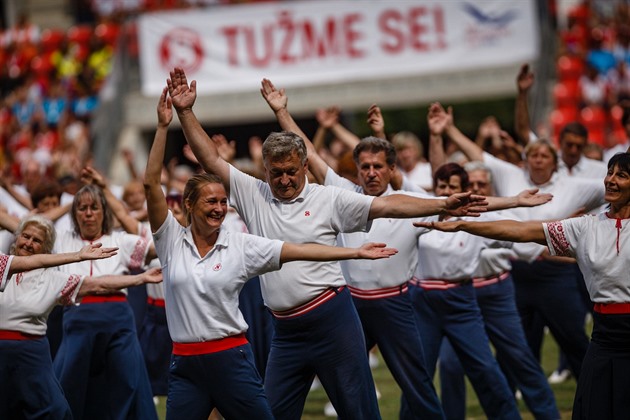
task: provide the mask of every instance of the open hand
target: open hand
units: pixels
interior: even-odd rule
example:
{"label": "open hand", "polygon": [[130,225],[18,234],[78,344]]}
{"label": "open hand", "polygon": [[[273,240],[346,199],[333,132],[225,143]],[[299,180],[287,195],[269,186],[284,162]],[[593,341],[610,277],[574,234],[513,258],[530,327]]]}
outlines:
{"label": "open hand", "polygon": [[143,283],[159,283],[163,281],[162,269],[160,268],[152,268],[139,275],[143,278],[142,279]]}
{"label": "open hand", "polygon": [[262,79],[260,92],[263,97],[267,102],[271,109],[275,112],[287,107],[288,99],[285,93],[284,89],[277,90],[271,81],[267,79]]}
{"label": "open hand", "polygon": [[81,260],[91,260],[108,258],[113,256],[117,254],[118,247],[104,248],[102,247],[102,243],[93,243],[83,247],[82,249],[78,251]]}
{"label": "open hand", "polygon": [[359,258],[364,259],[376,259],[387,258],[398,253],[398,250],[394,248],[386,248],[386,243],[366,243],[359,248]]}
{"label": "open hand", "polygon": [[184,70],[176,67],[174,70],[170,72],[170,77],[167,82],[168,93],[177,112],[181,112],[185,110],[191,110],[196,98],[196,81],[194,80],[188,85],[187,79]]}
{"label": "open hand", "polygon": [[517,195],[518,203],[519,207],[532,207],[541,205],[546,203],[552,200],[553,195],[548,193],[538,193],[539,189],[537,188],[533,188],[531,189],[527,189],[521,192]]}
{"label": "open hand", "polygon": [[446,221],[438,222],[432,221],[434,222],[414,222],[413,225],[417,227],[441,231],[446,232],[456,232],[460,230],[458,221]]}
{"label": "open hand", "polygon": [[488,203],[485,196],[475,195],[470,192],[465,192],[463,193],[459,193],[453,194],[446,199],[446,207],[445,212],[452,216],[467,216],[478,217],[481,212],[486,212]]}

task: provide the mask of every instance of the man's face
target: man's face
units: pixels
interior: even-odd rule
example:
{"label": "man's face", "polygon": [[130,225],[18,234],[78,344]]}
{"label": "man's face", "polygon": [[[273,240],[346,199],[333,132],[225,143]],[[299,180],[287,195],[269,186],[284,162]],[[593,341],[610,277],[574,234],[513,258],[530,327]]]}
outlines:
{"label": "man's face", "polygon": [[358,180],[366,195],[379,196],[386,191],[387,187],[390,182],[391,176],[394,169],[394,165],[388,165],[386,161],[385,151],[380,151],[376,153],[366,151],[359,153],[357,166],[358,172]]}
{"label": "man's face", "polygon": [[270,159],[270,158],[265,159],[264,163],[266,179],[274,196],[280,200],[291,200],[297,197],[301,192],[304,186],[308,162],[302,164],[296,151],[293,151],[291,154],[283,158]]}
{"label": "man's face", "polygon": [[570,133],[566,133],[562,138],[560,143],[561,145],[562,159],[567,166],[571,167],[577,164],[582,154],[584,148],[588,140],[584,137],[580,136]]}
{"label": "man's face", "polygon": [[484,170],[476,169],[478,170],[468,171],[469,181],[469,190],[475,194],[487,196],[492,196],[492,186],[489,181],[489,174]]}

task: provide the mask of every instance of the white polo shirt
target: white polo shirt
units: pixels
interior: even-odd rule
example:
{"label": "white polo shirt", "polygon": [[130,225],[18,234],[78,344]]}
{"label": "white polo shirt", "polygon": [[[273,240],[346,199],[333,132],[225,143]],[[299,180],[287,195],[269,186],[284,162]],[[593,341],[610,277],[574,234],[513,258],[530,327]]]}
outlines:
{"label": "white polo shirt", "polygon": [[617,219],[608,218],[604,212],[597,215],[587,215],[555,222],[543,223],[545,234],[551,255],[569,256],[575,257],[584,277],[591,300],[596,303],[630,303],[630,219],[620,219],[621,229],[616,228]]}
{"label": "white polo shirt", "polygon": [[[414,277],[419,280],[440,280],[454,282],[471,279],[476,271],[481,255],[481,251],[486,248],[493,247],[511,248],[512,242],[499,241],[469,234],[462,231],[451,233],[421,228],[422,233],[418,241],[418,263]],[[478,217],[470,217],[452,218],[448,221],[455,220],[485,221],[498,219],[490,213],[486,213]]]}
{"label": "white polo shirt", "polygon": [[[95,260],[88,260],[70,264],[59,266],[59,270],[66,273],[73,273],[81,275],[96,276],[126,274],[133,270],[138,270],[144,268],[144,262],[149,247],[149,243],[139,236],[126,233],[125,232],[115,231],[108,235],[104,235],[92,241],[88,241],[83,239],[77,234],[72,231],[58,232],[53,253],[75,252],[88,244],[98,242],[102,243],[102,247],[119,247],[116,255],[110,258]],[[126,293],[125,289],[122,293]]]}
{"label": "white polo shirt", "polygon": [[0,293],[0,330],[10,330],[35,335],[46,335],[48,315],[56,305],[67,305],[75,303],[78,292],[85,277],[72,274],[63,273],[54,268],[38,269],[12,275],[8,280],[6,277],[9,269],[12,256],[2,255],[0,259],[0,266],[3,289],[3,293]]}
{"label": "white polo shirt", "polygon": [[570,171],[563,160],[559,157],[557,173],[562,176],[569,176],[594,179],[602,182],[607,173],[607,164],[601,161],[587,158],[582,155],[577,164],[572,167]]}
{"label": "white polo shirt", "polygon": [[603,159],[603,163],[604,161],[607,165],[610,158],[612,158],[615,154],[619,153],[623,153],[627,152],[628,148],[630,148],[630,140],[627,140],[627,141],[621,144],[619,144],[611,148],[604,150]]}
{"label": "white polo shirt", "polygon": [[401,171],[405,177],[407,177],[409,181],[420,188],[424,190],[432,190],[433,186],[433,181],[431,167],[430,163],[424,162],[418,162],[412,170],[408,172]]}
{"label": "white polo shirt", "polygon": [[[430,221],[437,220],[437,215],[424,218],[410,219],[379,218],[372,221],[370,232],[343,233],[338,236],[337,241],[339,246],[357,248],[368,242],[379,242],[386,243],[388,247],[398,248],[398,254],[386,259],[372,260],[348,260],[340,261],[343,274],[346,281],[350,286],[364,290],[370,290],[393,287],[403,284],[412,278],[416,268],[418,256],[417,243],[421,230],[414,227],[412,223],[416,221]],[[341,177],[329,168],[326,175],[325,184],[364,194],[363,188],[346,179]],[[389,187],[381,196],[386,196],[392,194],[404,194],[416,197],[429,198],[435,198],[427,195],[396,191]]]}
{"label": "white polo shirt", "polygon": [[166,220],[154,234],[154,241],[159,258],[162,263],[167,320],[171,337],[174,342],[189,343],[220,339],[245,332],[248,327],[239,309],[239,294],[246,281],[252,277],[280,268],[280,255],[283,242],[243,233],[233,232],[221,229],[214,247],[204,256],[199,255],[189,227],[185,228],[178,223],[169,211]]}
{"label": "white polo shirt", "polygon": [[526,189],[539,188],[540,193],[553,193],[553,199],[549,202],[539,206],[526,208],[516,208],[511,211],[521,220],[547,220],[565,218],[570,216],[580,208],[584,208],[587,212],[595,209],[605,203],[604,198],[605,191],[603,179],[597,180],[583,178],[560,176],[555,172],[552,176],[550,181],[542,185],[535,185],[531,180],[528,173],[520,168],[484,152],[483,161],[492,173],[493,184],[497,195],[507,197],[516,195]]}
{"label": "white polo shirt", "polygon": [[[274,197],[267,183],[245,174],[231,166],[230,171],[230,203],[240,214],[250,233],[272,239],[279,239],[297,243],[311,242],[335,246],[338,233],[364,230],[368,228],[368,217],[373,197],[359,194],[334,187],[326,187],[306,182],[299,196],[290,201],[280,201]],[[323,262],[295,261],[283,265],[281,270],[261,276],[261,289],[266,305],[274,311],[284,311],[300,305],[314,298],[332,286],[343,286],[345,282],[338,262]]]}

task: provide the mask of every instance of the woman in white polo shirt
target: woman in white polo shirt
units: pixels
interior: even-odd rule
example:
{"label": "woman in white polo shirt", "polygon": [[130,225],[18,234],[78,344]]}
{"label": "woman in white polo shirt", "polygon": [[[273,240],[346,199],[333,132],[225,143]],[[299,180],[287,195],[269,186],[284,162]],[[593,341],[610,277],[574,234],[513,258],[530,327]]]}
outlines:
{"label": "woman in white polo shirt", "polygon": [[169,211],[160,182],[160,175],[165,151],[166,135],[172,116],[171,102],[164,88],[158,104],[158,126],[145,171],[145,185],[150,221],[157,253],[163,269],[167,320],[173,344],[173,354],[170,370],[167,404],[167,418],[206,418],[215,407],[227,418],[246,418],[269,419],[273,416],[263,390],[262,381],[256,369],[251,348],[245,337],[247,326],[238,307],[240,290],[248,279],[260,274],[279,269],[283,263],[300,259],[319,261],[360,258],[381,258],[393,255],[396,251],[379,244],[368,244],[358,249],[332,247],[316,244],[294,244],[226,230],[220,227],[227,212],[227,195],[220,178],[209,174],[195,175],[187,182],[183,196],[183,206],[187,217],[188,227],[182,227]]}
{"label": "woman in white polo shirt", "polygon": [[596,215],[589,215],[552,222],[520,222],[503,220],[491,222],[475,222],[461,221],[434,223],[415,223],[416,226],[432,228],[447,232],[464,231],[473,234],[503,240],[519,242],[536,242],[548,246],[552,255],[575,257],[582,272],[594,309],[593,317],[594,323],[591,341],[583,361],[573,408],[573,419],[612,418],[626,418],[630,408],[630,284],[628,274],[630,263],[630,153],[620,153],[610,158],[607,175],[604,180],[605,199],[609,204],[607,210]]}
{"label": "woman in white polo shirt", "polygon": [[6,419],[21,418],[43,418],[66,419],[73,417],[58,380],[54,375],[46,331],[48,315],[56,305],[72,305],[88,293],[105,293],[150,281],[162,281],[158,269],[135,276],[111,276],[95,277],[64,273],[53,268],[43,268],[55,265],[73,263],[78,261],[108,258],[116,253],[116,248],[101,248],[99,243],[86,245],[80,251],[60,254],[49,254],[55,241],[55,231],[51,221],[40,216],[34,215],[23,219],[16,229],[16,241],[12,248],[13,255],[0,255],[0,328],[0,380],[6,392],[0,392],[0,418]]}

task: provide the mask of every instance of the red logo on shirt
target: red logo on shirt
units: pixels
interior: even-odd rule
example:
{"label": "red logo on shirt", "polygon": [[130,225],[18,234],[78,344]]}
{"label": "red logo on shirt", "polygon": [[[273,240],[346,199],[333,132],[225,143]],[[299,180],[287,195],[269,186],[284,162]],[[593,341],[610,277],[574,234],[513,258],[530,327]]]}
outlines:
{"label": "red logo on shirt", "polygon": [[305,211],[305,214],[303,214],[307,217],[310,216],[310,211]]}
{"label": "red logo on shirt", "polygon": [[213,266],[213,271],[219,271],[222,267],[223,266],[219,263]]}

